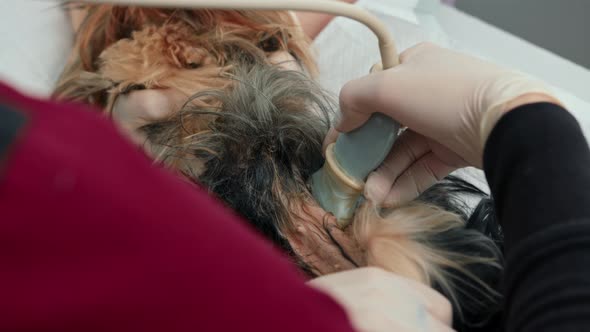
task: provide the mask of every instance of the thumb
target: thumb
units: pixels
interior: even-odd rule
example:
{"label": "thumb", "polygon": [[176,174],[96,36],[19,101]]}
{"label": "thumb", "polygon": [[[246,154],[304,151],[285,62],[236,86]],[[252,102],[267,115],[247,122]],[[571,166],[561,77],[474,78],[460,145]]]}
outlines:
{"label": "thumb", "polygon": [[339,98],[340,110],[339,118],[336,123],[336,129],[340,132],[348,132],[362,126],[368,120],[372,113],[376,111],[371,103],[372,97],[375,93],[376,81],[376,77],[381,73],[375,73],[362,78],[348,82],[343,87],[340,92]]}
{"label": "thumb", "polygon": [[364,196],[376,204],[379,205],[383,204],[397,179],[418,160],[431,151],[431,148],[426,137],[408,129],[402,132],[394,144],[391,150],[381,166],[374,171],[368,178],[366,183]]}

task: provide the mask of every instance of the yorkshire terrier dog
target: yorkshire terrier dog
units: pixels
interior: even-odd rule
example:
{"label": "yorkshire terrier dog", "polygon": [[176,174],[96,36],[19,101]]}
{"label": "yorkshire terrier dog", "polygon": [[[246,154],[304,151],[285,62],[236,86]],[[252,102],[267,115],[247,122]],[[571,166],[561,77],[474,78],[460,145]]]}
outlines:
{"label": "yorkshire terrier dog", "polygon": [[[223,201],[281,248],[311,277],[361,266],[378,266],[432,286],[446,295],[453,304],[456,330],[471,330],[487,324],[499,313],[499,296],[496,290],[502,267],[502,234],[496,222],[491,199],[475,187],[455,177],[448,177],[409,204],[393,208],[377,207],[367,201],[358,209],[351,225],[344,230],[337,228],[332,216],[318,207],[307,185],[311,175],[323,165],[322,144],[336,108],[332,99],[313,80],[316,70],[312,59],[310,43],[290,13],[273,11],[259,12],[241,11],[148,9],[101,5],[91,6],[77,36],[75,52],[54,93],[57,98],[84,102],[97,106],[109,115],[117,98],[138,89],[173,89],[186,96],[187,103],[168,117],[139,128],[150,143],[150,153],[156,160],[179,172]],[[270,63],[269,55],[275,52],[288,52],[299,63],[300,71],[286,70]],[[466,195],[481,198],[479,205],[473,210],[461,199]]]}

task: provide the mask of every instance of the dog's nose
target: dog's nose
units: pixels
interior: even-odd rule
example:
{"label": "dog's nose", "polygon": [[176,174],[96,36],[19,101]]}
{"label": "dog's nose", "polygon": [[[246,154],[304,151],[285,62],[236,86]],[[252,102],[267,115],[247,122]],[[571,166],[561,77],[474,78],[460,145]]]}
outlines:
{"label": "dog's nose", "polygon": [[127,94],[133,91],[144,90],[148,88],[143,84],[131,84],[124,88],[121,92],[123,94]]}

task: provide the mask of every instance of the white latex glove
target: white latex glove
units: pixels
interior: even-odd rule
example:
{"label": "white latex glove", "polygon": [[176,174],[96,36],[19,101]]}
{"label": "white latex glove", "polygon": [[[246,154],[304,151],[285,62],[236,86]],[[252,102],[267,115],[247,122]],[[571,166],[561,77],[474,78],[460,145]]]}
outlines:
{"label": "white latex glove", "polygon": [[396,331],[401,332],[418,331],[422,332],[431,331],[454,331],[450,328],[452,321],[452,308],[448,300],[431,288],[412,280],[400,277],[392,273],[376,268],[361,268],[324,276],[310,281],[309,285],[331,296],[342,305],[348,314],[353,326],[359,331],[365,332]]}
{"label": "white latex glove", "polygon": [[[365,197],[382,206],[394,206],[411,200],[434,183],[459,167],[474,166],[481,168],[485,143],[495,124],[504,113],[518,106],[533,102],[547,101],[557,103],[542,83],[536,81],[520,73],[504,69],[482,60],[426,43],[409,49],[400,55],[401,64],[391,69],[374,73],[363,78],[349,82],[343,88],[340,95],[342,118],[336,128],[339,132],[347,132],[363,124],[373,112],[380,112],[390,116],[408,128],[397,141],[382,166],[370,175],[365,185]],[[334,140],[334,136],[330,134],[327,140]]]}

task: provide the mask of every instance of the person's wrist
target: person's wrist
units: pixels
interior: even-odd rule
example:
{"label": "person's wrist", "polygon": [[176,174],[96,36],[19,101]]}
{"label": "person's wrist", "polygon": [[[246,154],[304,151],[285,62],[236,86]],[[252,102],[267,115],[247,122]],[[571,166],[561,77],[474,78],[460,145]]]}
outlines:
{"label": "person's wrist", "polygon": [[[540,92],[530,92],[528,93],[524,93],[503,103],[501,103],[484,112],[483,112],[480,124],[480,142],[481,158],[483,158],[483,151],[490,134],[500,119],[507,113],[521,106],[529,104],[545,102],[561,105],[560,101],[548,93]],[[483,159],[481,159],[482,163]]]}
{"label": "person's wrist", "polygon": [[554,97],[548,94],[540,93],[528,93],[518,97],[511,101],[505,104],[502,114],[504,114],[521,106],[534,103],[546,102],[561,105],[561,103]]}

